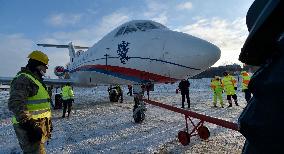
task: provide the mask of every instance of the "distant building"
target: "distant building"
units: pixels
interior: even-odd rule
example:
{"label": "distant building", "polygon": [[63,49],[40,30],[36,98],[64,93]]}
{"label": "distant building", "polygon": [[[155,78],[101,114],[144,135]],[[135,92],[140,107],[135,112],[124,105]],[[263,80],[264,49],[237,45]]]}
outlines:
{"label": "distant building", "polygon": [[243,70],[241,66],[237,64],[232,64],[234,65],[230,65],[215,67],[211,67],[203,72],[199,74],[195,75],[197,76],[192,77],[193,79],[206,78],[212,78],[216,76],[223,76],[223,72],[226,71],[232,75],[237,75]]}
{"label": "distant building", "polygon": [[6,91],[10,89],[10,86],[8,85],[4,85],[0,84],[0,91]]}

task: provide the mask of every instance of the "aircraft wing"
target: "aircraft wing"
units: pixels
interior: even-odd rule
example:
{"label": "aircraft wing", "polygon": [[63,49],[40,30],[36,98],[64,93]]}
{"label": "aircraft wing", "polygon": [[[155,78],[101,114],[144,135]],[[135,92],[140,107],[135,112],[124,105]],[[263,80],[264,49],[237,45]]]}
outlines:
{"label": "aircraft wing", "polygon": [[[46,47],[50,47],[63,48],[67,48],[71,45],[62,45],[48,44],[36,44],[39,46]],[[89,47],[78,46],[74,46],[75,49],[89,49]]]}
{"label": "aircraft wing", "polygon": [[43,82],[48,85],[65,85],[66,83],[70,83],[72,86],[74,83],[75,82],[71,79],[44,79],[44,81]]}
{"label": "aircraft wing", "polygon": [[[44,79],[44,81],[43,82],[48,85],[65,85],[66,83],[70,83],[71,85],[75,83],[74,82],[72,79]],[[0,83],[5,84],[10,84],[13,79],[13,77],[0,77]]]}

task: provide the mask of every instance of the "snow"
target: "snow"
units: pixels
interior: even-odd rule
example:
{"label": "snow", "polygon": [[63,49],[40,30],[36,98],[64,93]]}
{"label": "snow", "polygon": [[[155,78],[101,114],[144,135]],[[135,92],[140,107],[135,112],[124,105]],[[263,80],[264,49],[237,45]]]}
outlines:
{"label": "snow", "polygon": [[[140,124],[135,124],[132,116],[133,98],[126,95],[127,87],[123,87],[124,91],[124,103],[112,103],[108,101],[107,87],[102,86],[90,88],[75,88],[75,100],[71,117],[61,119],[62,110],[53,110],[53,116],[52,120],[54,127],[52,134],[52,138],[46,146],[47,153],[211,153],[241,153],[245,138],[238,132],[208,123],[204,123],[210,129],[210,136],[208,140],[202,140],[197,136],[192,137],[189,145],[183,146],[178,142],[177,135],[180,130],[185,130],[185,121],[183,115],[154,106],[147,104],[146,120]],[[236,122],[239,115],[245,106],[244,94],[239,91],[237,93],[240,106],[234,106],[231,108],[212,108],[212,93],[209,87],[210,79],[194,79],[190,80],[191,86],[190,90],[191,104],[191,110],[197,112],[229,121]],[[11,112],[9,112],[7,104],[9,96],[9,92],[5,91],[0,91],[0,153],[20,153],[21,151],[11,123]],[[177,87],[177,84],[163,84],[155,85],[155,91],[150,92],[150,99],[178,107],[181,107],[181,95],[174,92]],[[226,107],[227,105],[224,93],[223,98]],[[197,123],[197,119],[192,120]],[[193,128],[190,124],[188,128]]]}

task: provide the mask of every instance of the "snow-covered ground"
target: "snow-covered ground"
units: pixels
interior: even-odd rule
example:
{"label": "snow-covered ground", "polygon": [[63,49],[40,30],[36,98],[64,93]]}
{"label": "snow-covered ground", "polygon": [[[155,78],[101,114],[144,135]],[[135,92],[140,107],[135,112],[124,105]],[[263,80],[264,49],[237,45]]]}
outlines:
{"label": "snow-covered ground", "polygon": [[[192,137],[189,146],[183,146],[178,142],[177,135],[179,131],[185,129],[185,123],[184,116],[178,113],[173,112],[151,105],[147,105],[146,120],[141,124],[135,124],[132,116],[133,98],[126,95],[127,90],[124,86],[124,103],[113,103],[109,102],[105,86],[90,88],[75,88],[75,100],[71,117],[61,119],[62,110],[53,110],[53,120],[54,130],[52,134],[52,138],[47,146],[47,153],[203,153],[214,153],[218,154],[223,153],[241,153],[245,138],[240,133],[209,123],[204,123],[210,130],[211,137],[205,141],[196,136]],[[210,79],[195,79],[190,81],[191,85],[190,91],[191,103],[191,110],[200,113],[219,118],[229,121],[236,122],[239,115],[246,104],[242,91],[237,92],[240,107],[233,106],[232,108],[212,108],[212,93],[209,87]],[[0,153],[18,153],[21,151],[11,123],[11,112],[9,112],[7,105],[9,94],[7,91],[0,91]],[[160,85],[155,85],[155,91],[150,93],[150,99],[178,107],[181,106],[181,95],[174,92],[178,84],[162,84]],[[224,101],[226,107],[228,104]],[[199,122],[195,119],[195,123]],[[225,101],[225,95],[223,97]]]}

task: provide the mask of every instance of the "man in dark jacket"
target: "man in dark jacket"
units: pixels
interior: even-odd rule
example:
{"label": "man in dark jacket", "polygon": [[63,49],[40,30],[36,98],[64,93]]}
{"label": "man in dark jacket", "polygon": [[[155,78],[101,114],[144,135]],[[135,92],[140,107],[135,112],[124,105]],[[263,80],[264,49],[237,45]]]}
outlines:
{"label": "man in dark jacket", "polygon": [[188,108],[190,108],[190,104],[189,91],[190,84],[188,80],[184,79],[179,83],[179,86],[178,86],[182,96],[182,108],[184,108],[185,97],[186,97],[188,106]]}
{"label": "man in dark jacket", "polygon": [[239,125],[239,130],[246,139],[243,151],[244,154],[265,154],[267,153],[272,154],[283,153],[284,137],[283,131],[284,129],[284,116],[283,112],[284,106],[284,97],[283,92],[284,82],[283,78],[284,74],[284,41],[283,36],[284,24],[279,19],[283,18],[284,10],[284,1],[278,0],[255,0],[247,14],[247,26],[250,33],[242,49],[239,60],[249,65],[260,66],[259,70],[255,72],[250,81],[248,86],[249,90],[253,93],[253,97],[250,99],[248,104],[240,116],[238,121]]}
{"label": "man in dark jacket", "polygon": [[13,112],[12,123],[21,148],[23,151],[23,153],[45,153],[44,143],[50,138],[52,129],[51,118],[50,96],[44,83],[42,82],[43,80],[42,76],[46,73],[48,62],[48,58],[45,54],[40,51],[35,50],[28,56],[29,60],[28,63],[16,76],[11,83],[10,96],[8,104],[9,110]]}

